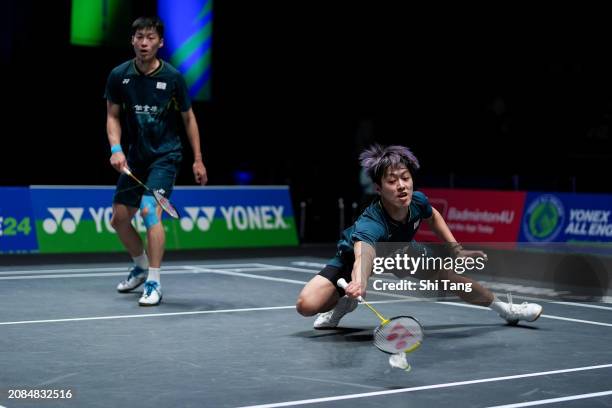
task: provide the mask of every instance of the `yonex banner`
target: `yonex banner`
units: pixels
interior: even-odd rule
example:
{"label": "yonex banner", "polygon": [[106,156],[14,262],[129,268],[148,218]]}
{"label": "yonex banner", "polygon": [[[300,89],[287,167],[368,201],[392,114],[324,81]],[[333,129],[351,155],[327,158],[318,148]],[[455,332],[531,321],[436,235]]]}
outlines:
{"label": "yonex banner", "polygon": [[30,200],[29,189],[25,187],[0,187],[0,253],[20,253],[35,252],[38,248]]}
{"label": "yonex banner", "polygon": [[542,193],[532,192],[527,194],[524,214],[521,225],[521,231],[519,239],[522,242],[612,242],[612,195],[555,193]]}
{"label": "yonex banner", "polygon": [[[519,231],[525,196],[525,192],[515,192],[476,190],[446,189],[420,189],[429,198],[430,204],[441,213],[456,238],[459,242],[500,242],[512,243],[516,242]],[[435,241],[436,237],[425,222],[417,233],[416,240]]]}
{"label": "yonex banner", "polygon": [[[164,217],[163,223],[166,230],[166,249],[219,248],[269,246],[292,246],[298,243],[288,186],[276,187],[177,187],[170,199],[181,214],[179,221]],[[111,224],[113,187],[31,187],[31,198],[40,252],[94,252],[123,250]],[[133,221],[134,226],[144,236],[146,230],[139,214]]]}
{"label": "yonex banner", "polygon": [[172,201],[181,213],[180,221],[174,221],[172,227],[167,236],[168,248],[217,248],[240,247],[291,246],[298,245],[294,216],[288,186],[268,187],[251,187],[242,186],[238,187],[209,187],[203,188],[177,187],[171,197]]}

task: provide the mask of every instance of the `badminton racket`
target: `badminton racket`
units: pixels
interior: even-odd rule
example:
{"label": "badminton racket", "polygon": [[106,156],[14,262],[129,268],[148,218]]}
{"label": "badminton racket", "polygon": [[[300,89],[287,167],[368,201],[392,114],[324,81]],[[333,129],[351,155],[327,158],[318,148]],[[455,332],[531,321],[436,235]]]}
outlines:
{"label": "badminton racket", "polygon": [[[364,300],[360,295],[357,300],[368,308],[378,317],[381,322],[374,330],[374,345],[380,350],[388,354],[409,353],[419,348],[422,343],[424,336],[424,332],[420,323],[414,318],[410,316],[398,316],[387,319],[370,304]],[[344,289],[349,285],[345,279],[341,278],[337,282],[338,286]]]}
{"label": "badminton racket", "polygon": [[174,207],[169,200],[160,193],[152,189],[139,180],[130,170],[129,168],[125,167],[123,169],[123,173],[129,176],[148,191],[152,193],[153,197],[163,210],[173,218],[178,219],[179,217],[178,211]]}

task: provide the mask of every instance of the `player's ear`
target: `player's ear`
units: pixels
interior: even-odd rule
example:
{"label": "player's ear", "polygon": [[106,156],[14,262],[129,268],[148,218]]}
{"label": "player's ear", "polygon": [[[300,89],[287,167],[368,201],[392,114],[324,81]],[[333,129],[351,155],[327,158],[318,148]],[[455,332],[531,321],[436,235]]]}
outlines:
{"label": "player's ear", "polygon": [[162,48],[164,45],[164,40],[162,37],[160,40],[159,48]]}
{"label": "player's ear", "polygon": [[379,184],[378,183],[374,183],[374,187],[376,192],[380,194],[381,192],[381,188]]}

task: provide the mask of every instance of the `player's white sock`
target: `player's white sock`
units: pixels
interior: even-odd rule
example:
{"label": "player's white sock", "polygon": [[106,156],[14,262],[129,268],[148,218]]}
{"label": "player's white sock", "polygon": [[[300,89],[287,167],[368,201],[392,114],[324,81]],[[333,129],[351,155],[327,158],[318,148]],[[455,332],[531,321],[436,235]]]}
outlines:
{"label": "player's white sock", "polygon": [[159,283],[161,283],[160,278],[160,274],[161,268],[156,268],[150,267],[149,270],[147,278],[147,281],[155,281]]}
{"label": "player's white sock", "polygon": [[498,299],[495,295],[494,298],[492,302],[489,306],[492,310],[496,311],[498,314],[503,315],[509,311],[509,304]]}
{"label": "player's white sock", "polygon": [[134,262],[134,264],[140,268],[145,270],[149,268],[149,263],[148,258],[146,254],[147,253],[143,251],[142,255],[138,256],[132,258]]}

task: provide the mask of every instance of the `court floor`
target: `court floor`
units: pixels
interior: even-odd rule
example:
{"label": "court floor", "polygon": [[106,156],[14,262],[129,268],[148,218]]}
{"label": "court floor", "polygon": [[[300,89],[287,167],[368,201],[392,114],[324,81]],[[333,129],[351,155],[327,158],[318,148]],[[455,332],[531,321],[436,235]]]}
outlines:
{"label": "court floor", "polygon": [[[326,259],[313,257],[232,258],[165,262],[162,274],[163,301],[159,307],[142,308],[137,303],[141,291],[121,295],[114,290],[117,282],[126,276],[127,266],[118,262],[0,267],[0,407],[275,407],[296,406],[331,407],[516,407],[546,405],[569,407],[612,407],[612,304],[600,302],[565,302],[514,293],[515,302],[536,298],[545,308],[539,321],[510,327],[490,310],[460,303],[449,297],[444,301],[425,300],[399,294],[369,290],[367,298],[388,316],[409,314],[419,318],[427,333],[422,347],[408,357],[413,369],[409,373],[389,366],[387,356],[372,345],[372,331],[378,321],[363,305],[344,318],[339,329],[322,331],[312,330],[313,318],[305,318],[295,313],[295,300],[303,285],[319,270]],[[56,398],[29,397],[23,400],[21,390],[57,391]]]}

